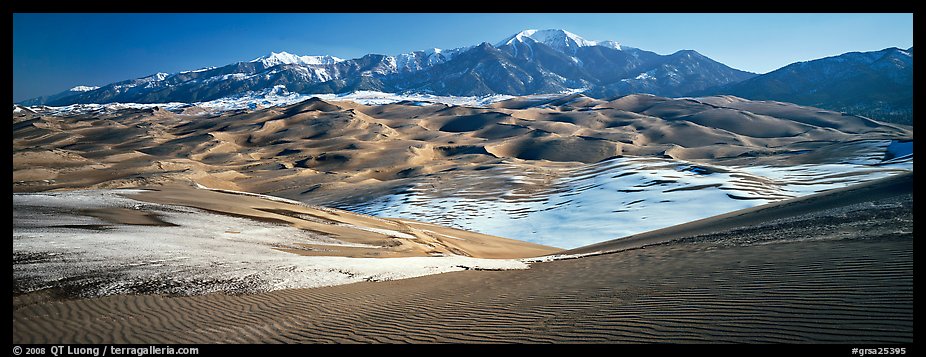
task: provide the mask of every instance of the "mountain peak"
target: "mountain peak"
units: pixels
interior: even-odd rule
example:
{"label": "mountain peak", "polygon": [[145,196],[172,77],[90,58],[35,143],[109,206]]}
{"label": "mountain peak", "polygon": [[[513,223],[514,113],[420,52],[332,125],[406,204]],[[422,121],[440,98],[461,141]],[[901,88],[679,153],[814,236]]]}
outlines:
{"label": "mountain peak", "polygon": [[266,56],[258,57],[250,62],[258,62],[264,65],[264,67],[272,67],[277,65],[286,64],[319,65],[333,64],[345,60],[332,56],[299,56],[284,51],[280,52],[272,52]]}
{"label": "mountain peak", "polygon": [[535,42],[544,44],[565,53],[572,54],[580,47],[601,46],[619,50],[621,49],[620,43],[613,41],[590,41],[568,31],[560,29],[547,29],[543,30],[529,29],[520,32],[505,39],[499,43],[496,47],[511,45],[518,42],[522,43]]}
{"label": "mountain peak", "polygon": [[912,47],[908,48],[910,49],[905,49],[893,48],[893,51],[909,57],[912,57]]}
{"label": "mountain peak", "polygon": [[686,49],[684,50],[680,50],[673,53],[669,56],[683,56],[691,58],[692,57],[701,58],[705,58],[705,56],[694,50]]}

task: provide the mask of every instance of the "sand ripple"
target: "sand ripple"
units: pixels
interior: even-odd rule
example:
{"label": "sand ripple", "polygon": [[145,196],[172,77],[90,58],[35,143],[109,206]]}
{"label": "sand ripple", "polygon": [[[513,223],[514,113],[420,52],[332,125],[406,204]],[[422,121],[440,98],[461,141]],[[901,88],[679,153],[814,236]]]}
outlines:
{"label": "sand ripple", "polygon": [[229,342],[240,343],[272,343],[495,342],[863,342],[895,343],[912,341],[913,316],[912,239],[871,241],[847,241],[718,248],[705,246],[653,247],[624,253],[540,264],[529,270],[508,272],[463,272],[403,281],[355,284],[324,289],[288,290],[256,295],[234,296],[215,295],[195,297],[125,296],[27,305],[14,310],[13,343],[108,342],[163,343]]}

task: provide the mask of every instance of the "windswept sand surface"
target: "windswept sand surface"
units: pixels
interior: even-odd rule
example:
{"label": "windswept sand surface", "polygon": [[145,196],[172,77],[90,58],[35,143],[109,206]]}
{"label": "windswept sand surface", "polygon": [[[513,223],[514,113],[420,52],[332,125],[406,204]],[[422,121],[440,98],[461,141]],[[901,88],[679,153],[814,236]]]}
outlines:
{"label": "windswept sand surface", "polygon": [[13,300],[13,343],[122,342],[145,343],[226,342],[750,342],[913,343],[913,253],[912,174],[883,179],[858,190],[843,189],[808,200],[780,202],[766,208],[781,213],[771,218],[754,209],[737,216],[736,226],[695,236],[674,232],[675,242],[621,247],[621,252],[535,264],[530,269],[513,271],[464,271],[397,281],[352,284],[326,288],[283,290],[259,294],[230,296],[221,294],[186,297],[135,295],[71,300],[52,290],[17,296]]}

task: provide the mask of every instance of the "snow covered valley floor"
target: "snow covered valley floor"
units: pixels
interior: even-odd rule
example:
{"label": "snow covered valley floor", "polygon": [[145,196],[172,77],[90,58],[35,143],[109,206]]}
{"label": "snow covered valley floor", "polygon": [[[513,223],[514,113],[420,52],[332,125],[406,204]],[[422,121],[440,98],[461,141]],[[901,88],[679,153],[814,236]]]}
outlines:
{"label": "snow covered valley floor", "polygon": [[855,157],[834,163],[785,166],[712,164],[663,158],[619,157],[588,165],[549,165],[542,168],[526,167],[523,162],[496,165],[484,170],[457,170],[441,175],[432,175],[397,188],[391,194],[371,196],[366,193],[335,199],[322,199],[312,202],[370,215],[414,219],[497,236],[513,238],[568,249],[653,230],[742,209],[864,182],[913,170],[912,142],[869,140],[852,144],[858,149]]}

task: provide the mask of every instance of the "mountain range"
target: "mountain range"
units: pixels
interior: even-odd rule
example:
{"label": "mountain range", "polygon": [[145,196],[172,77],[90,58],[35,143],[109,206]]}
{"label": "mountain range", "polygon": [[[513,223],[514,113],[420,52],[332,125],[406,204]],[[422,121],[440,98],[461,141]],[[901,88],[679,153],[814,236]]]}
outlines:
{"label": "mountain range", "polygon": [[346,93],[364,90],[394,93],[422,93],[454,96],[519,95],[581,91],[592,97],[607,98],[636,93],[645,93],[669,97],[716,94],[731,94],[747,98],[785,101],[860,114],[901,123],[912,124],[912,48],[905,50],[891,48],[875,52],[853,53],[807,62],[796,63],[763,75],[738,70],[711,59],[693,50],[683,50],[663,55],[609,41],[589,41],[566,30],[524,30],[494,44],[484,42],[478,45],[447,50],[436,48],[397,55],[368,54],[356,59],[343,59],[331,56],[299,56],[284,52],[270,54],[250,61],[171,74],[161,73],[97,87],[79,86],[64,92],[23,101],[22,105],[61,105],[99,103],[157,103],[174,102],[193,103],[279,88],[289,92],[308,94]]}
{"label": "mountain range", "polygon": [[774,71],[739,82],[730,83],[721,87],[693,93],[699,95],[728,94],[754,100],[773,100],[817,107],[871,117],[885,121],[912,124],[913,76],[913,48],[905,49],[892,48],[869,52],[852,52],[811,61],[794,63]]}

